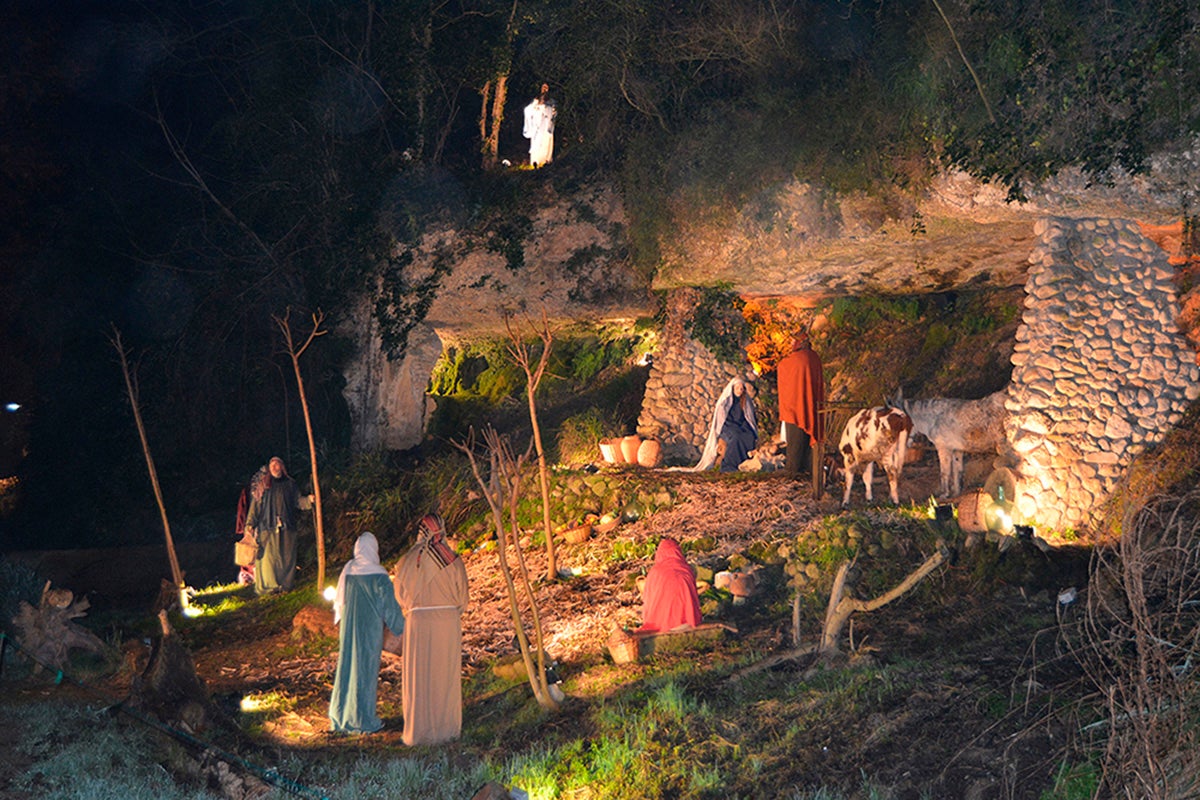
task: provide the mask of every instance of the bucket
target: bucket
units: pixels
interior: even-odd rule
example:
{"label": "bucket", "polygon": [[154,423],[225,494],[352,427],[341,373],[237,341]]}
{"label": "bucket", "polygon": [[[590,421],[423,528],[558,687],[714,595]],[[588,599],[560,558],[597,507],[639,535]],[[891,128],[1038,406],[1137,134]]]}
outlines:
{"label": "bucket", "polygon": [[963,532],[970,533],[985,533],[988,529],[984,511],[993,503],[991,496],[981,489],[975,489],[963,495],[958,505],[958,525]]}
{"label": "bucket", "polygon": [[620,444],[621,439],[604,439],[599,442],[599,445],[603,459],[607,463],[617,465],[625,463]]}

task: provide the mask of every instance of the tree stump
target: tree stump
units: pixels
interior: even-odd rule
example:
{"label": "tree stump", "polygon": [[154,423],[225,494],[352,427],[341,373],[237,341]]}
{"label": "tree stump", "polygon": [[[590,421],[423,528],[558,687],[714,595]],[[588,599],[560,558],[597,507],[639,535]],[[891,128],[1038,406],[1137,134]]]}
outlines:
{"label": "tree stump", "polygon": [[34,673],[38,673],[43,667],[60,670],[65,667],[73,650],[82,650],[96,654],[105,654],[108,649],[107,645],[92,633],[73,621],[86,615],[90,602],[85,598],[76,599],[69,589],[51,589],[51,583],[46,581],[39,604],[36,608],[24,601],[20,603],[18,613],[13,619],[19,647],[35,660]]}
{"label": "tree stump", "polygon": [[165,723],[177,725],[189,733],[197,733],[215,726],[236,731],[237,727],[211,700],[203,680],[196,674],[194,662],[189,652],[176,635],[170,625],[165,610],[158,614],[164,635],[154,645],[146,669],[133,680],[130,689],[130,706],[150,712]]}

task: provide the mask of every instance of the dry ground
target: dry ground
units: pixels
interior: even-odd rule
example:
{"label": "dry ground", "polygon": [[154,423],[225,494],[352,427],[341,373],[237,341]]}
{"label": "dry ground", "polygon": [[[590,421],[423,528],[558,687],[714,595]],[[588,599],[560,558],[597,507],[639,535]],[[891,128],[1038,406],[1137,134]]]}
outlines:
{"label": "dry ground", "polygon": [[[922,688],[897,694],[880,686],[877,698],[798,736],[793,757],[772,766],[744,796],[773,796],[792,787],[834,787],[851,792],[862,788],[864,775],[892,788],[895,797],[1036,798],[1047,785],[1065,735],[1058,718],[1037,718],[1048,696],[1075,679],[1057,666],[1053,575],[1046,586],[977,584],[968,565],[959,564],[938,576],[937,607],[901,603],[857,620],[852,630],[858,664],[900,665]],[[839,506],[840,486],[815,503],[808,487],[776,476],[724,478],[710,475],[679,477],[677,506],[579,545],[560,545],[560,567],[579,573],[570,579],[537,583],[548,652],[560,662],[569,701],[539,729],[552,737],[583,721],[587,707],[645,677],[678,669],[687,683],[686,661],[735,669],[789,647],[792,627],[784,590],[754,608],[728,609],[722,615],[741,632],[713,649],[619,667],[606,658],[604,642],[614,625],[637,625],[640,609],[635,579],[649,567],[649,540],[670,535],[685,541],[711,536],[716,545],[699,559],[717,567],[758,540],[794,537]],[[263,722],[260,737],[264,744],[307,747],[328,755],[342,749],[400,750],[400,659],[384,658],[379,696],[386,730],[368,739],[328,739],[325,719],[337,645],[296,637],[289,617],[270,618],[239,614],[235,621],[199,637],[188,637],[198,671],[215,697],[230,706],[243,695],[276,693],[287,698],[292,708]],[[513,627],[494,549],[466,553],[472,600],[463,620],[466,683],[464,741],[455,746],[464,756],[480,746],[481,729],[505,730],[517,704],[532,702],[527,684],[504,685],[489,677],[492,662],[512,652]],[[789,721],[765,699],[722,736],[749,749]],[[923,505],[937,486],[936,455],[908,468],[901,499]],[[789,660],[757,679],[767,685],[801,680],[809,663]],[[687,684],[687,690],[717,705],[727,693],[743,691],[725,682]],[[35,701],[57,691],[36,678],[17,687],[12,697]],[[129,667],[104,688],[120,696],[141,654],[134,646]],[[530,547],[527,566],[535,577],[545,569],[542,550]],[[975,462],[967,477],[978,485],[989,465]],[[617,541],[622,552],[638,552],[637,557],[613,558]],[[484,746],[491,756],[506,745],[492,741]],[[886,497],[886,486],[877,475],[876,498]],[[853,505],[862,506],[862,488],[857,485]],[[816,626],[801,635],[816,637]]]}

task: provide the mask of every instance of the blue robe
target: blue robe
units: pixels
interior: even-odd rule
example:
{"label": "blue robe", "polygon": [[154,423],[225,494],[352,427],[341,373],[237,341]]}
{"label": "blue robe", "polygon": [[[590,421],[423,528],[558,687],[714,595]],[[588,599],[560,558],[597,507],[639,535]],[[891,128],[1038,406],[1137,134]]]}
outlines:
{"label": "blue robe", "polygon": [[757,447],[757,431],[744,412],[742,403],[736,397],[730,406],[724,421],[719,437],[726,442],[725,453],[719,469],[724,472],[737,471],[739,465],[749,457],[749,453]]}
{"label": "blue robe", "polygon": [[339,631],[339,653],[329,712],[332,731],[369,733],[380,730],[383,724],[376,712],[379,671],[383,640],[383,624],[399,637],[404,631],[404,617],[394,595],[393,585],[388,574],[348,575],[345,580],[344,606]]}

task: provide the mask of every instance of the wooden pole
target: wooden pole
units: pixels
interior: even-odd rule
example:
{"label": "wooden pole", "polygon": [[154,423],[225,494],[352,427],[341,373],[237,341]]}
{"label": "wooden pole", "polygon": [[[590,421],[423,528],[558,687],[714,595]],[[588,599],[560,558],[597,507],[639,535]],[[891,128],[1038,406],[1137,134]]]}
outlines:
{"label": "wooden pole", "polygon": [[130,368],[119,330],[114,326],[111,341],[118,354],[129,399],[155,497],[160,513],[173,582],[179,591],[181,607],[188,608],[188,602],[186,586],[175,548],[161,489],[140,410],[136,377]]}

